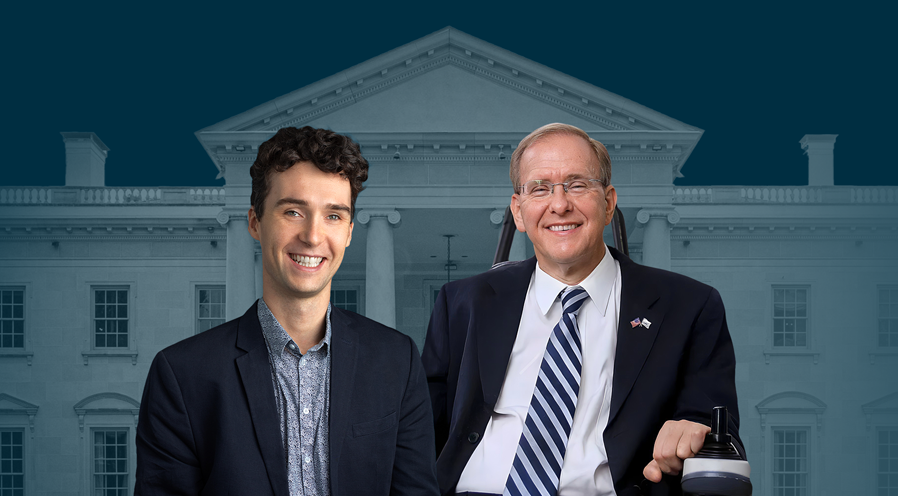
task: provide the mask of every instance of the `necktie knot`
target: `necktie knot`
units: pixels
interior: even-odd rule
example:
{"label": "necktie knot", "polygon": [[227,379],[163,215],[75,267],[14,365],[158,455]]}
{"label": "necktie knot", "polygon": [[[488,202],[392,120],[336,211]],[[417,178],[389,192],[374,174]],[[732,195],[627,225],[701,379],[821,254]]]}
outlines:
{"label": "necktie knot", "polygon": [[587,292],[580,286],[572,286],[574,287],[569,287],[562,291],[561,295],[563,314],[577,314],[579,311],[583,303],[589,296]]}

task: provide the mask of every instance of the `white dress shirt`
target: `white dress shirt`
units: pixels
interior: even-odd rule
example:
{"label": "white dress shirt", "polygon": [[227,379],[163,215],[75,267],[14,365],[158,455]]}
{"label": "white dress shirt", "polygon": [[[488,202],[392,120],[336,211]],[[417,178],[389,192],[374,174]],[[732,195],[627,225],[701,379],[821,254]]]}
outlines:
{"label": "white dress shirt", "polygon": [[[583,360],[579,395],[559,481],[558,496],[615,495],[603,437],[609,416],[620,301],[620,267],[606,248],[602,262],[579,284],[591,297],[581,308],[578,316]],[[462,473],[456,488],[459,493],[467,491],[502,494],[514,460],[549,337],[561,317],[562,305],[558,295],[567,286],[544,272],[537,264],[527,292],[518,331],[500,394],[483,436]]]}

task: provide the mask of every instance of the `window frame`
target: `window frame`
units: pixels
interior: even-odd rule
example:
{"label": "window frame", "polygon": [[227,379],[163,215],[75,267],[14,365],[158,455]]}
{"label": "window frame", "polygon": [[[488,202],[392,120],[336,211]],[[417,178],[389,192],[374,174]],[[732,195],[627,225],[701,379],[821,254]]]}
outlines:
{"label": "window frame", "polygon": [[878,440],[879,432],[885,430],[898,431],[898,392],[894,392],[865,404],[860,407],[865,420],[865,430],[867,450],[865,450],[863,461],[868,470],[866,479],[868,483],[858,488],[868,487],[867,494],[876,494],[878,489],[878,468],[879,458],[878,453],[879,447]]}
{"label": "window frame", "polygon": [[[868,494],[879,494],[880,487],[879,484],[879,477],[881,473],[879,469],[879,465],[881,460],[879,454],[880,445],[879,438],[882,432],[892,432],[895,437],[896,442],[898,442],[898,425],[877,425],[874,430],[873,443],[873,447],[874,459],[872,464],[873,468],[872,491]],[[898,471],[894,472],[890,472],[888,473],[898,475]],[[898,459],[898,457],[893,458],[889,456],[889,459]]]}
{"label": "window frame", "polygon": [[[811,348],[811,304],[810,306],[811,294],[810,285],[804,285],[791,284],[787,285],[773,285],[771,293],[771,348],[779,350],[806,350]],[[785,322],[788,319],[794,319],[796,323],[802,318],[795,315],[789,317],[785,315],[781,316],[776,316],[776,292],[779,290],[786,291],[790,290],[801,291],[805,291],[805,314],[804,318],[805,326],[805,345],[796,345],[776,344],[776,322],[781,321]],[[796,328],[793,332],[797,341],[798,332]],[[783,333],[785,337],[787,333],[784,329]],[[792,302],[797,305],[798,301]]]}
{"label": "window frame", "polygon": [[[877,294],[875,299],[877,307],[875,312],[876,318],[875,333],[874,340],[876,349],[880,351],[891,351],[898,352],[898,311],[894,316],[890,313],[888,318],[884,319],[881,313],[883,305],[890,307],[894,305],[898,305],[898,286],[894,285],[877,285],[876,290]],[[891,336],[890,339],[895,344],[881,345],[881,329],[883,320],[891,321],[895,321],[895,328],[887,330],[887,335]],[[880,298],[883,291],[893,293],[896,297],[895,301],[891,299],[891,294],[889,301],[884,304]]]}
{"label": "window frame", "polygon": [[824,473],[820,454],[824,449],[824,441],[822,437],[823,419],[827,405],[813,395],[797,391],[783,391],[769,396],[756,405],[760,418],[761,435],[760,442],[762,463],[760,467],[754,467],[752,480],[755,488],[764,488],[766,494],[774,494],[775,443],[774,434],[776,429],[806,429],[808,433],[807,484],[807,495],[815,495],[814,473]]}
{"label": "window frame", "polygon": [[119,426],[115,427],[93,426],[89,428],[89,434],[87,442],[89,446],[90,456],[89,462],[90,470],[88,474],[90,489],[90,494],[95,494],[100,489],[110,489],[108,488],[97,488],[96,485],[97,474],[96,470],[97,466],[96,461],[96,442],[95,435],[99,432],[125,432],[127,462],[128,470],[125,474],[127,482],[126,494],[133,494],[134,490],[134,484],[132,480],[137,473],[131,468],[133,464],[136,470],[136,466],[132,462],[130,435],[133,429],[126,427]]}
{"label": "window frame", "polygon": [[[813,286],[809,283],[799,281],[782,284],[770,284],[770,288],[767,315],[767,322],[770,327],[767,333],[765,348],[763,352],[765,363],[769,365],[772,357],[789,356],[803,356],[812,358],[814,365],[819,363],[820,353],[817,348],[815,335],[812,328],[813,306],[812,302],[813,294]],[[805,329],[806,337],[804,346],[795,346],[775,345],[776,319],[792,317],[776,317],[776,291],[782,289],[801,289],[806,291],[805,306],[806,304]]]}
{"label": "window frame", "polygon": [[[812,458],[811,453],[812,438],[811,427],[807,425],[773,425],[770,430],[771,438],[770,463],[770,469],[769,473],[771,477],[769,486],[771,490],[771,495],[776,495],[777,474],[776,467],[777,456],[776,449],[776,435],[778,431],[804,432],[806,437],[805,450],[805,470],[803,473],[805,477],[805,485],[804,490],[806,496],[812,495],[811,488],[812,483],[811,478],[811,470]],[[799,474],[803,472],[786,472],[784,473]]]}
{"label": "window frame", "polygon": [[32,292],[30,283],[5,282],[0,285],[0,291],[5,290],[23,290],[23,348],[4,348],[0,347],[0,359],[7,357],[13,358],[18,357],[24,357],[28,366],[32,365],[34,352],[32,346],[31,312],[30,311],[32,306],[31,301]]}
{"label": "window frame", "polygon": [[0,430],[14,430],[23,432],[24,480],[24,496],[33,496],[35,489],[35,471],[33,447],[34,437],[34,420],[39,408],[38,406],[4,393],[0,393]]}
{"label": "window frame", "polygon": [[[216,290],[219,289],[223,291],[224,300],[222,302],[222,323],[227,322],[227,290],[225,282],[191,282],[192,291],[191,304],[194,313],[193,324],[193,335],[199,334],[206,331],[200,331],[200,291],[212,289]],[[207,320],[213,320],[210,318]]]}
{"label": "window frame", "polygon": [[[358,309],[354,312],[360,315],[365,315],[365,279],[332,279],[330,290],[331,292],[341,290],[357,290],[357,305]],[[333,303],[331,294],[329,296],[331,303]]]}
{"label": "window frame", "polygon": [[134,494],[136,471],[136,429],[138,422],[139,402],[125,395],[108,392],[93,395],[86,398],[77,403],[74,407],[75,412],[78,417],[81,445],[81,460],[82,473],[89,475],[82,478],[82,494],[94,494],[93,445],[93,433],[97,430],[127,430],[128,448],[128,485],[127,494]]}
{"label": "window frame", "polygon": [[[90,307],[88,316],[87,341],[82,354],[84,365],[88,365],[91,358],[107,357],[111,358],[118,357],[131,358],[132,365],[136,366],[138,353],[137,341],[138,335],[137,330],[138,315],[136,301],[136,283],[132,281],[94,281],[86,283],[88,290],[88,298]],[[128,326],[128,347],[109,347],[99,348],[95,347],[96,291],[101,290],[123,290],[127,290]]]}

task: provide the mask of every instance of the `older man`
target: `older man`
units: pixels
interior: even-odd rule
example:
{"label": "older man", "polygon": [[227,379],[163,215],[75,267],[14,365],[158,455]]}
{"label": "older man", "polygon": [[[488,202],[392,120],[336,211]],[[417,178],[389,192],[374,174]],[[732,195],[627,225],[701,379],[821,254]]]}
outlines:
{"label": "older man", "polygon": [[677,494],[680,490],[676,476],[683,462],[701,449],[713,406],[726,405],[731,413],[729,429],[740,448],[734,379],[735,359],[720,296],[715,289],[677,274],[638,265],[603,243],[603,230],[611,221],[617,200],[608,153],[604,146],[573,125],[551,124],[534,131],[522,141],[512,156],[510,175],[515,192],[510,199],[516,228],[530,236],[536,259],[509,263],[477,276],[445,285],[436,301],[422,357],[429,383],[437,434],[437,474],[442,494],[580,495]]}

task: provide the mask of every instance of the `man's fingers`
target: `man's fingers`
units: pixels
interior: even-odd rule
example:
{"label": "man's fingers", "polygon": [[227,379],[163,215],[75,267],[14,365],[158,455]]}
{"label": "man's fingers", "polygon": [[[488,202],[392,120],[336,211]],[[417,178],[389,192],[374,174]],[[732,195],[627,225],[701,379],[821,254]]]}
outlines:
{"label": "man's fingers", "polygon": [[682,436],[682,432],[676,423],[667,422],[656,441],[656,448],[653,454],[654,460],[656,461],[661,472],[672,475],[676,475],[682,467],[678,454],[680,441]]}
{"label": "man's fingers", "polygon": [[653,453],[653,461],[644,470],[647,479],[654,480],[647,475],[650,471],[654,476],[656,470],[660,473],[672,475],[678,475],[683,467],[683,460],[694,457],[703,446],[705,435],[711,430],[706,426],[688,421],[668,421],[664,425],[656,438]]}
{"label": "man's fingers", "polygon": [[644,477],[648,480],[656,483],[661,481],[662,477],[662,472],[659,467],[658,463],[654,460],[651,460],[646,466],[643,471]]}
{"label": "man's fingers", "polygon": [[703,446],[705,439],[706,435],[710,432],[710,427],[700,424],[696,424],[697,428],[692,433],[690,440],[690,450],[693,454],[689,456],[693,456],[699,452]]}

